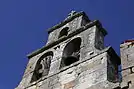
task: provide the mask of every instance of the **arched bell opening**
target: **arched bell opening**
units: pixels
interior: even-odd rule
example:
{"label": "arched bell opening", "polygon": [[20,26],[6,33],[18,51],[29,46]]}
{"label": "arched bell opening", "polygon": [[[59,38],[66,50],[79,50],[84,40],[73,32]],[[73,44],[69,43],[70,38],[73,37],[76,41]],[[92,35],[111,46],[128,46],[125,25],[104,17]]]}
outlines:
{"label": "arched bell opening", "polygon": [[64,60],[65,66],[67,66],[73,63],[78,61],[80,59],[73,56],[68,56],[70,57],[66,57]]}
{"label": "arched bell opening", "polygon": [[37,62],[35,68],[32,78],[31,82],[36,81],[42,77],[45,76],[47,76],[49,72],[51,61],[53,57],[53,52],[51,51],[49,52],[48,52],[41,56]]}
{"label": "arched bell opening", "polygon": [[68,35],[68,31],[69,27],[66,27],[61,30],[58,38],[62,38],[60,37],[67,36]]}
{"label": "arched bell opening", "polygon": [[81,38],[79,37],[77,38],[76,38],[69,42],[64,49],[63,52],[61,64],[61,68],[62,67],[70,65],[75,62],[79,61],[80,56],[80,52]]}

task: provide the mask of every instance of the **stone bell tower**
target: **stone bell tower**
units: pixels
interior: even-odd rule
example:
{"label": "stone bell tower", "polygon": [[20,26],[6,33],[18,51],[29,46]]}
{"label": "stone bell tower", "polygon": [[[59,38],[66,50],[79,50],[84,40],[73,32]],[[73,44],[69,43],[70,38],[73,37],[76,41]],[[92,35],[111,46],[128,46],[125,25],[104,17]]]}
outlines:
{"label": "stone bell tower", "polygon": [[98,20],[90,21],[87,16],[84,12],[78,12],[72,11],[65,20],[53,27],[48,30],[49,37],[47,42],[46,45],[28,55],[29,61],[27,67],[20,83],[16,89],[112,89],[118,86],[119,86],[118,65],[120,65],[120,59],[112,48],[113,47],[105,47],[104,44],[104,38],[107,33]]}

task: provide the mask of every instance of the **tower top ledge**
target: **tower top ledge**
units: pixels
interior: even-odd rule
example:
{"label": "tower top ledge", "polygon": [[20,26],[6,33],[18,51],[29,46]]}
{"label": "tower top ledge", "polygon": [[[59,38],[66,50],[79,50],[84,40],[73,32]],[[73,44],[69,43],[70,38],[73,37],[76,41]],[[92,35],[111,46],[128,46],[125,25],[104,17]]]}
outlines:
{"label": "tower top ledge", "polygon": [[86,12],[80,11],[82,12],[71,11],[71,13],[69,13],[67,18],[58,24],[52,27],[47,30],[48,32],[49,33],[55,30],[56,29],[61,27],[67,23],[78,17],[83,16],[88,19],[88,16],[84,13]]}

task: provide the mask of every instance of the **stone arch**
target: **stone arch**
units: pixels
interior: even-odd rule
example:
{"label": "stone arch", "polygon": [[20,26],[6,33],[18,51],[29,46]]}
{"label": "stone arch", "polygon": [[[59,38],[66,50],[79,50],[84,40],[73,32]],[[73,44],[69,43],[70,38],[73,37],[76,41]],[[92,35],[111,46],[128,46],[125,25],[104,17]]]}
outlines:
{"label": "stone arch", "polygon": [[31,82],[35,81],[39,79],[44,76],[47,76],[49,72],[51,61],[53,57],[53,53],[54,52],[50,51],[46,53],[41,56],[37,62],[34,70]]}
{"label": "stone arch", "polygon": [[81,43],[81,39],[82,38],[78,37],[74,39],[69,42],[65,47],[63,51],[61,63],[61,67],[67,66],[70,65],[75,62],[79,60],[80,56],[80,49]]}

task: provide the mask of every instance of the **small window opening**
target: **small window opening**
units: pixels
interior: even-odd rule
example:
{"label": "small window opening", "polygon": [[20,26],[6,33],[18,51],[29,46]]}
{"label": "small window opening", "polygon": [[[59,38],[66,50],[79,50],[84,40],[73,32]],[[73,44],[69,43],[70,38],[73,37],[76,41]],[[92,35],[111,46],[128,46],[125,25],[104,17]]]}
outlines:
{"label": "small window opening", "polygon": [[58,38],[60,38],[64,36],[67,36],[68,35],[68,31],[69,27],[66,27],[62,29],[60,33]]}
{"label": "small window opening", "polygon": [[38,60],[36,65],[35,68],[31,82],[35,81],[39,79],[44,76],[47,76],[49,72],[51,61],[53,56],[53,52],[48,52],[46,53],[39,58],[41,59]]}
{"label": "small window opening", "polygon": [[77,38],[68,43],[64,49],[62,57],[61,66],[62,67],[71,65],[73,63],[78,61],[80,57],[80,48],[81,42],[81,38]]}
{"label": "small window opening", "polygon": [[91,53],[90,51],[90,55],[93,55],[94,54],[93,50]]}

